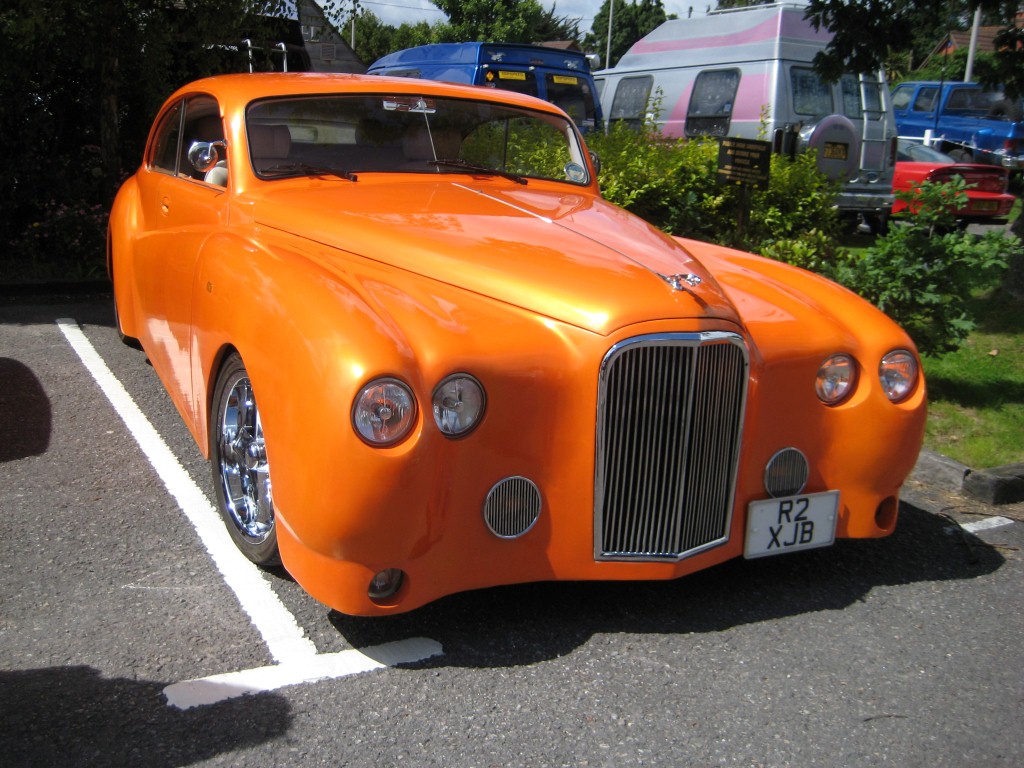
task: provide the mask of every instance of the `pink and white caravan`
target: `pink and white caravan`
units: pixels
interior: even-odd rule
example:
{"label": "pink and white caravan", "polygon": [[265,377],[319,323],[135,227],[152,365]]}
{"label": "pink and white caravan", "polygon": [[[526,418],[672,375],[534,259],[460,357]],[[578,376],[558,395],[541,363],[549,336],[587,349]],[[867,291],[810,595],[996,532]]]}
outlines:
{"label": "pink and white caravan", "polygon": [[893,204],[892,183],[896,135],[895,122],[884,73],[846,74],[836,83],[824,83],[812,69],[813,57],[827,46],[831,35],[826,30],[816,31],[804,17],[806,6],[795,2],[710,12],[707,16],[667,21],[632,46],[615,67],[594,74],[608,123],[623,120],[636,125],[653,119],[666,135],[676,137],[705,135],[768,139],[780,154],[816,149],[819,167],[828,177],[844,182],[837,205],[843,213],[862,216],[870,225],[882,222]]}

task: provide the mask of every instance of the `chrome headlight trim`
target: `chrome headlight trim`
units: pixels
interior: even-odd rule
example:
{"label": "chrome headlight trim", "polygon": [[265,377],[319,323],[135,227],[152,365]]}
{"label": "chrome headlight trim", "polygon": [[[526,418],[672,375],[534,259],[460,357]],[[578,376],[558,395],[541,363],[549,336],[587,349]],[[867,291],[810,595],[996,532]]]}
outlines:
{"label": "chrome headlight trim", "polygon": [[473,431],[483,418],[486,408],[486,393],[482,384],[470,374],[461,372],[449,375],[438,384],[432,395],[432,408],[435,423],[442,434],[452,438],[464,437]]}
{"label": "chrome headlight trim", "polygon": [[400,380],[392,377],[382,377],[366,383],[355,396],[352,409],[352,424],[355,431],[364,442],[374,447],[385,447],[393,445],[405,439],[415,426],[417,413],[416,400],[410,387]]}
{"label": "chrome headlight trim", "polygon": [[898,403],[906,399],[915,391],[920,375],[920,366],[915,355],[911,351],[904,349],[896,349],[883,356],[879,365],[879,378],[884,393],[891,402]]}
{"label": "chrome headlight trim", "polygon": [[832,406],[843,402],[854,390],[857,379],[857,363],[851,355],[844,353],[835,353],[823,360],[819,367],[815,382],[815,390],[820,400],[827,405]]}

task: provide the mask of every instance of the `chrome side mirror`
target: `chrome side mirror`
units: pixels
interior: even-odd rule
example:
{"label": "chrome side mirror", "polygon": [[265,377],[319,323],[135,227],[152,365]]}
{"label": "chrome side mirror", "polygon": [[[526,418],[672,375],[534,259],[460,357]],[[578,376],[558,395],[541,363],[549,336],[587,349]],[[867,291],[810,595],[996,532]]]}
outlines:
{"label": "chrome side mirror", "polygon": [[220,141],[206,142],[194,141],[188,151],[188,160],[195,170],[204,174],[212,168],[222,159],[222,155],[226,158],[226,142]]}
{"label": "chrome side mirror", "polygon": [[601,160],[597,152],[593,150],[588,150],[591,162],[594,168],[595,173],[599,174],[601,172],[602,166]]}

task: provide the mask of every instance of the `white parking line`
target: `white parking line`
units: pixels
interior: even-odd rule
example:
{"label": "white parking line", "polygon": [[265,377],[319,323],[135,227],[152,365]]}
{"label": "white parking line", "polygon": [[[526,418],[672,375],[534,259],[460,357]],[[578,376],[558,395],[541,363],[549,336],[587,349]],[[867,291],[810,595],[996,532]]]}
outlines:
{"label": "white parking line", "polygon": [[172,684],[163,690],[170,705],[183,710],[253,693],[270,691],[286,686],[338,678],[404,663],[416,662],[442,653],[441,644],[427,638],[413,638],[359,650],[349,650],[331,654],[321,654],[304,660],[224,674]]}
{"label": "white parking line", "polygon": [[[964,524],[960,526],[963,530],[971,533],[975,533],[981,531],[1011,525],[1014,521],[1008,518],[1000,516],[995,516],[969,523]],[[948,530],[956,530],[952,528]]]}
{"label": "white parking line", "polygon": [[191,523],[220,573],[263,638],[276,665],[171,685],[164,691],[171,705],[186,707],[209,703],[260,690],[273,690],[285,685],[352,674],[398,663],[408,663],[441,653],[441,646],[434,641],[418,638],[368,649],[347,651],[337,654],[318,655],[315,646],[274,592],[263,573],[239,552],[232,542],[216,510],[87,339],[74,319],[57,319],[59,328],[123,421],[167,488]]}

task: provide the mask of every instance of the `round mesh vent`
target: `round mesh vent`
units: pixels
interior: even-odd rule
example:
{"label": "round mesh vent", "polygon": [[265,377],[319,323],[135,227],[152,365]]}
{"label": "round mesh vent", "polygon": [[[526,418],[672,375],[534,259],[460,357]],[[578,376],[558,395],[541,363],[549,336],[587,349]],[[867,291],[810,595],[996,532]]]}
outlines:
{"label": "round mesh vent", "polygon": [[541,509],[541,495],[536,485],[527,478],[517,476],[503,479],[493,486],[486,498],[484,506],[484,519],[490,531],[500,538],[516,538],[526,533],[538,519]]}
{"label": "round mesh vent", "polygon": [[767,464],[764,477],[765,487],[770,497],[781,497],[799,494],[807,483],[809,472],[808,463],[805,456],[798,449],[790,447],[781,450],[772,457]]}

